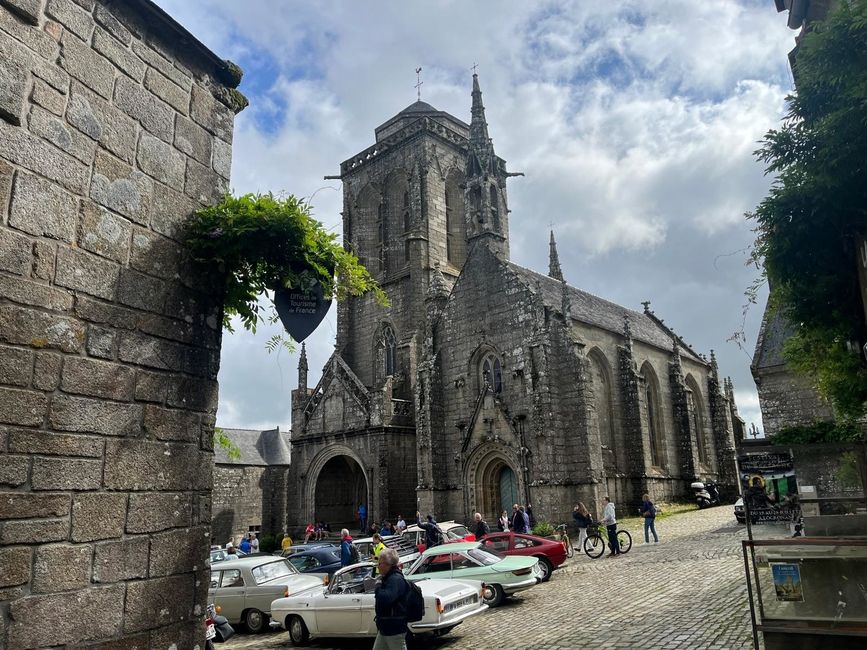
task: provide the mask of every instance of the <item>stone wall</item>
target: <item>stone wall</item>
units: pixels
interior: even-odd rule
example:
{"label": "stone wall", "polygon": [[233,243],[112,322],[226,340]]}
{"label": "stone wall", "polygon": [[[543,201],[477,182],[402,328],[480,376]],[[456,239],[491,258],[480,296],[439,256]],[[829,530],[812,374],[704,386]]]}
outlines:
{"label": "stone wall", "polygon": [[807,378],[797,375],[786,366],[781,366],[774,369],[765,369],[760,372],[754,372],[759,399],[765,436],[771,436],[786,427],[808,425],[818,422],[833,420],[833,412],[829,404],[820,397],[815,388]]}
{"label": "stone wall", "polygon": [[221,311],[212,283],[194,273],[179,240],[179,227],[196,207],[215,199],[228,187],[234,112],[214,97],[231,98],[231,91],[216,79],[224,66],[211,54],[147,2],[110,3],[92,0],[0,0],[0,439],[0,649],[19,650],[109,641],[107,648],[191,648],[200,636],[211,506],[212,434],[217,398]]}

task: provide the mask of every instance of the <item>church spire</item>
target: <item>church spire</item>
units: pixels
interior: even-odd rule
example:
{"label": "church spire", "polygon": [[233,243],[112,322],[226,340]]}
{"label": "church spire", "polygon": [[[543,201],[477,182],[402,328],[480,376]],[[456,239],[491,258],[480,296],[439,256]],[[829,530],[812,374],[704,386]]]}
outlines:
{"label": "church spire", "polygon": [[488,132],[484,106],[482,100],[482,94],[478,79],[478,75],[474,72],[473,77],[472,102],[470,132],[470,147],[476,149],[485,149],[490,148],[493,154],[491,141]]}
{"label": "church spire", "polygon": [[466,163],[465,213],[467,221],[467,236],[468,244],[481,239],[502,258],[507,259],[509,255],[508,240],[508,207],[506,193],[506,179],[508,175],[505,168],[505,162],[496,156],[491,138],[489,136],[478,76],[474,71],[473,82],[471,118]]}
{"label": "church spire", "polygon": [[298,366],[299,378],[299,390],[307,391],[308,371],[308,364],[306,352],[306,347],[304,342],[302,342]]}
{"label": "church spire", "polygon": [[550,236],[549,271],[548,276],[563,282],[564,279],[561,268],[555,239],[553,229],[550,232]]}

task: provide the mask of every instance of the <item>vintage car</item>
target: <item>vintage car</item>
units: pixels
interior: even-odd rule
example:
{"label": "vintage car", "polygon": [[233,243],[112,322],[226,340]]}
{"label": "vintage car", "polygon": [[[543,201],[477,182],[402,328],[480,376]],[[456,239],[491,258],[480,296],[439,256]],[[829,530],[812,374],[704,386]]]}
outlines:
{"label": "vintage car", "polygon": [[[418,559],[420,553],[414,543],[400,535],[394,535],[381,537],[386,547],[394,549],[398,552],[401,568],[407,568]],[[373,551],[375,544],[372,537],[367,538],[357,539],[353,540],[353,544],[359,552],[361,560],[373,560]]]}
{"label": "vintage car", "polygon": [[315,548],[328,547],[337,548],[339,545],[332,542],[323,540],[324,541],[316,541],[305,543],[294,544],[285,550],[275,552],[274,555],[285,557],[289,557],[294,554],[314,549]]}
{"label": "vintage car", "polygon": [[514,555],[538,557],[540,568],[543,574],[542,581],[548,581],[554,569],[563,564],[566,559],[566,550],[563,543],[532,535],[510,532],[495,532],[485,536],[482,541],[483,548],[499,555],[509,556]]}
{"label": "vintage car", "polygon": [[[374,637],[377,633],[375,621],[375,565],[371,562],[361,562],[347,567],[335,573],[328,586],[276,600],[271,604],[272,627],[281,627],[288,630],[291,643],[296,646],[305,645],[311,637]],[[414,634],[432,632],[438,635],[444,634],[468,618],[484,611],[488,607],[482,602],[484,586],[479,581],[463,580],[429,579],[418,583],[426,600],[423,620],[409,624],[409,629]]]}
{"label": "vintage car", "polygon": [[420,558],[405,574],[409,580],[423,580],[431,578],[449,578],[463,580],[467,579],[481,581],[485,584],[483,601],[492,608],[499,605],[505,597],[529,588],[541,582],[543,574],[537,557],[512,556],[504,557],[496,555],[482,548],[484,542],[456,542],[441,545],[425,550]]}
{"label": "vintage car", "polygon": [[314,548],[293,554],[285,559],[303,574],[313,574],[321,577],[330,576],[341,567],[341,555],[340,548],[334,546],[328,545]]}
{"label": "vintage car", "polygon": [[[465,525],[451,521],[437,522],[437,524],[443,532],[445,536],[444,542],[449,543],[460,541],[464,541],[468,542],[476,540],[475,534],[470,531]],[[408,527],[401,535],[412,543],[418,548],[419,552],[423,552],[426,548],[425,541],[425,530],[416,524]]]}
{"label": "vintage car", "polygon": [[266,628],[273,600],[280,597],[302,593],[322,587],[323,582],[321,577],[300,574],[287,560],[271,555],[257,555],[243,558],[223,560],[212,565],[210,572],[209,603],[220,607],[222,615],[232,624],[243,622],[250,632],[258,632]]}

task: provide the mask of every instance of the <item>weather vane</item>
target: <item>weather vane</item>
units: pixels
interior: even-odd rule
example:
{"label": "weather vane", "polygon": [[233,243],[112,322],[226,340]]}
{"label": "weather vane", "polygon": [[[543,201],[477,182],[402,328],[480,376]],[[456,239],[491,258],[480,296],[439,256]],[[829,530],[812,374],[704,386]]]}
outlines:
{"label": "weather vane", "polygon": [[417,93],[418,101],[421,101],[420,96],[420,88],[423,83],[420,78],[420,74],[422,70],[422,67],[416,67],[415,71],[417,75],[417,83],[414,87],[417,89]]}
{"label": "weather vane", "polygon": [[475,62],[471,68],[473,72],[474,75],[478,73],[477,72],[478,64],[476,63]]}

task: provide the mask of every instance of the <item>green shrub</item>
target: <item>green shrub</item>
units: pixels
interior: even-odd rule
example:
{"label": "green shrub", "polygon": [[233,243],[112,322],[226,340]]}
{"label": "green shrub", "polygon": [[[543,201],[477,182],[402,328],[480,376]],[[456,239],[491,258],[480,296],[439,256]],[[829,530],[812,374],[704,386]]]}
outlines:
{"label": "green shrub", "polygon": [[532,529],[532,534],[537,536],[544,537],[548,537],[554,535],[555,529],[553,525],[549,522],[539,521]]}

